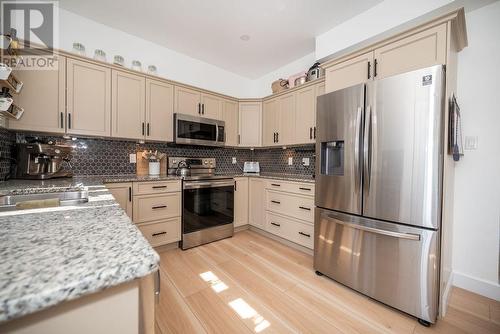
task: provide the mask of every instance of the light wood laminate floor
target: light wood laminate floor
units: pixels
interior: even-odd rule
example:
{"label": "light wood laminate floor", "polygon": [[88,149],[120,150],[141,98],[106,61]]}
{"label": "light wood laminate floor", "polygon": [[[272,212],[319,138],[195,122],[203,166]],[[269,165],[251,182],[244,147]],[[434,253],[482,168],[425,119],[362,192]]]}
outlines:
{"label": "light wood laminate floor", "polygon": [[156,334],[181,333],[421,333],[500,333],[500,303],[457,288],[453,290],[449,310],[446,317],[430,328],[426,328],[418,324],[415,319],[363,296],[325,277],[316,276],[312,266],[312,257],[252,231],[243,231],[230,238],[185,251],[175,249],[161,253],[161,285],[160,302],[157,308],[156,321]]}

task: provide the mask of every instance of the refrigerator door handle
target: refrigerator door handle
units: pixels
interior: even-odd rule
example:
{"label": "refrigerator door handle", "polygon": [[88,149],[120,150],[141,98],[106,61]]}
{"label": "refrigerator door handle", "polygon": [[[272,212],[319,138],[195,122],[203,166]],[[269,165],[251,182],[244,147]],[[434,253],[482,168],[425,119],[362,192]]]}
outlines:
{"label": "refrigerator door handle", "polygon": [[368,192],[370,188],[371,166],[371,153],[370,155],[371,147],[370,148],[371,140],[371,127],[372,117],[371,106],[367,106],[367,110],[365,120],[364,136],[363,151],[363,162],[365,190]]}
{"label": "refrigerator door handle", "polygon": [[357,107],[356,126],[355,132],[354,155],[354,166],[356,175],[355,180],[355,192],[358,193],[360,189],[361,172],[360,165],[360,139],[362,123],[362,107]]}
{"label": "refrigerator door handle", "polygon": [[335,223],[339,224],[355,229],[378,234],[404,239],[420,241],[420,234],[406,233],[396,232],[380,229],[375,228],[361,225],[345,222],[338,219],[334,215],[329,215],[329,218],[335,219]]}

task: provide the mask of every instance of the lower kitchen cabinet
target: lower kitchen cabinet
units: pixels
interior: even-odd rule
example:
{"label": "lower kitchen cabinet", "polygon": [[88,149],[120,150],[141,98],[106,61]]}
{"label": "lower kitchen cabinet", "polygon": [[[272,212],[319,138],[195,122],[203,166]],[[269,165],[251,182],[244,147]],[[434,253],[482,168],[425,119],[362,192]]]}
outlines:
{"label": "lower kitchen cabinet", "polygon": [[181,239],[181,217],[176,217],[171,219],[166,220],[149,222],[138,225],[138,227],[150,244],[155,247],[175,242]]}
{"label": "lower kitchen cabinet", "polygon": [[239,177],[235,179],[234,205],[234,227],[244,226],[248,224],[249,202],[249,181],[247,177]]}
{"label": "lower kitchen cabinet", "polygon": [[265,184],[266,180],[261,178],[255,178],[249,177],[249,191],[248,195],[249,199],[249,225],[257,227],[261,229],[265,229]]}
{"label": "lower kitchen cabinet", "polygon": [[136,225],[153,247],[155,247],[176,242],[181,240],[181,181],[158,181],[154,182],[148,181],[146,182],[137,182],[109,183],[105,184],[109,191],[113,194],[114,198]]}
{"label": "lower kitchen cabinet", "polygon": [[313,250],[314,226],[314,185],[309,183],[301,183],[278,180],[265,180],[265,222],[264,229],[268,232],[295,243]]}
{"label": "lower kitchen cabinet", "polygon": [[109,183],[105,185],[109,190],[122,209],[126,211],[127,215],[132,219],[132,183],[130,182],[128,183]]}

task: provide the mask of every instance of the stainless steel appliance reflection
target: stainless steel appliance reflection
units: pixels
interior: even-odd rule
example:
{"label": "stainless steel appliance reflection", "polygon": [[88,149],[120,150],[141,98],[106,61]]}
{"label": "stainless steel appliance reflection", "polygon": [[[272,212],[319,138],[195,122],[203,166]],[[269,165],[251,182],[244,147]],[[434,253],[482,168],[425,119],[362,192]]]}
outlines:
{"label": "stainless steel appliance reflection", "polygon": [[168,174],[177,174],[178,168],[188,168],[191,172],[191,176],[183,177],[182,202],[182,238],[181,245],[182,249],[186,249],[232,236],[234,232],[234,194],[235,182],[233,178],[225,176],[215,176],[216,162],[214,158],[200,158],[170,157],[168,160]]}
{"label": "stainless steel appliance reflection", "polygon": [[70,177],[73,175],[71,171],[63,171],[63,163],[66,163],[70,168],[71,166],[69,162],[72,149],[72,146],[36,142],[31,143],[18,143],[16,146],[16,155],[17,165],[16,178],[23,179],[47,179],[61,177]]}
{"label": "stainless steel appliance reflection", "polygon": [[369,296],[417,317],[423,323],[436,321],[438,309],[440,251],[439,244],[441,219],[444,92],[444,67],[435,66],[347,88],[318,97],[316,154],[319,160],[316,169],[316,196],[314,269]]}

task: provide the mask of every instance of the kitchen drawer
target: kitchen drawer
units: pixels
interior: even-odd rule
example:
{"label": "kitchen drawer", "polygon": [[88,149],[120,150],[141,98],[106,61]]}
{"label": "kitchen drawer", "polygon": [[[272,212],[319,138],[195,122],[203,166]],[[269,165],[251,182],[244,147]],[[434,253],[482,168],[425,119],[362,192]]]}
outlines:
{"label": "kitchen drawer", "polygon": [[154,247],[178,241],[181,239],[181,221],[179,217],[168,220],[145,223],[141,223],[138,227],[150,244]]}
{"label": "kitchen drawer", "polygon": [[266,212],[266,216],[265,227],[266,231],[273,234],[288,240],[291,240],[294,234],[294,230],[287,218],[274,214],[270,212]]}
{"label": "kitchen drawer", "polygon": [[267,210],[310,222],[314,222],[314,197],[302,196],[288,193],[266,190],[266,208]]}
{"label": "kitchen drawer", "polygon": [[314,196],[315,191],[315,187],[314,183],[301,183],[270,179],[266,181],[266,189],[293,193],[305,195]]}
{"label": "kitchen drawer", "polygon": [[290,240],[310,249],[313,249],[314,241],[314,225],[300,222],[296,221],[290,221],[292,230],[293,238]]}
{"label": "kitchen drawer", "polygon": [[133,203],[133,220],[135,223],[148,222],[156,220],[166,219],[181,216],[181,197],[180,193],[167,193],[169,194],[157,195],[144,195],[134,196]]}
{"label": "kitchen drawer", "polygon": [[133,195],[139,195],[154,194],[176,192],[181,192],[181,181],[156,181],[154,182],[133,182]]}

